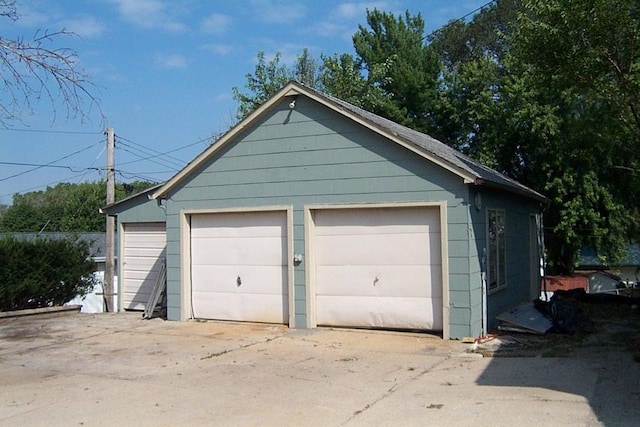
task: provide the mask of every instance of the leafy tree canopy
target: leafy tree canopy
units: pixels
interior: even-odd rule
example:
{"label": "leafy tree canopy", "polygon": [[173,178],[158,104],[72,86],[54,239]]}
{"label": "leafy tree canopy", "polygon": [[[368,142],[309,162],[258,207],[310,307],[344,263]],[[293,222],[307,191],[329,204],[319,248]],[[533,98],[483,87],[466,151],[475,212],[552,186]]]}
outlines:
{"label": "leafy tree canopy", "polygon": [[[0,217],[0,232],[37,232],[44,229],[49,232],[105,232],[105,217],[98,210],[106,204],[106,183],[102,181],[76,184],[66,183],[60,183],[43,191],[38,191],[13,195],[13,202]],[[116,184],[116,201],[155,185],[148,182],[137,181],[126,184]]]}
{"label": "leafy tree canopy", "polygon": [[246,73],[247,80],[245,87],[250,92],[244,93],[237,87],[232,87],[233,97],[239,103],[236,115],[239,120],[244,118],[270,98],[289,81],[296,80],[311,87],[320,87],[320,80],[317,63],[306,47],[297,58],[295,65],[292,69],[285,64],[281,64],[282,56],[280,52],[276,53],[273,59],[267,61],[264,51],[257,52],[257,62],[254,73]]}

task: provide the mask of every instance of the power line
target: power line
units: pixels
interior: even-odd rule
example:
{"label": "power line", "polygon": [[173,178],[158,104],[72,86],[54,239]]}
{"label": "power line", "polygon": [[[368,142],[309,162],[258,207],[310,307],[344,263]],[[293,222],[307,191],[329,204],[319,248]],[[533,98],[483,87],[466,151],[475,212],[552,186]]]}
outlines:
{"label": "power line", "polygon": [[98,135],[103,134],[103,132],[93,131],[95,132],[83,131],[76,131],[54,130],[32,129],[22,129],[6,128],[2,128],[1,131],[21,132],[38,133],[60,134],[81,135]]}
{"label": "power line", "polygon": [[[135,152],[123,147],[119,145],[115,148],[122,150],[131,154],[139,158],[139,160],[135,160],[126,162],[118,163],[118,166],[128,165],[134,163],[138,163],[141,161],[148,161],[164,167],[172,168],[177,171],[178,166],[166,163],[163,159],[158,159],[161,155],[156,155],[145,157]],[[153,160],[157,159],[159,160]]]}
{"label": "power line", "polygon": [[70,177],[59,180],[58,180],[37,186],[24,189],[10,193],[8,193],[0,195],[0,197],[6,197],[18,193],[28,192],[52,185],[70,181],[78,177],[80,177],[86,175],[86,172],[82,172],[82,173],[74,175]]}
{"label": "power line", "polygon": [[172,156],[166,155],[166,154],[149,147],[147,147],[141,144],[139,144],[126,138],[116,135],[117,138],[117,142],[126,141],[142,150],[149,152],[147,153],[163,155],[167,157],[180,163],[185,163],[184,161],[178,158]]}
{"label": "power line", "polygon": [[491,0],[486,3],[472,11],[461,17],[451,21],[437,29],[433,31],[427,35],[423,37],[424,41],[437,33],[442,31],[448,27],[456,23],[464,20],[468,17],[497,1],[498,0]]}
{"label": "power line", "polygon": [[[75,173],[79,173],[86,170],[101,170],[102,168],[89,167],[83,168],[79,168],[72,166],[59,165],[45,164],[25,163],[15,162],[0,162],[0,164],[4,165],[19,166],[35,166],[37,169],[46,167],[51,168],[55,168],[68,169]],[[12,177],[6,178],[0,179],[2,181]],[[26,173],[30,171],[26,171],[22,173]]]}
{"label": "power line", "polygon": [[[143,181],[152,182],[158,182],[157,180],[150,177],[132,173],[129,173],[118,171],[115,172],[123,178],[126,179],[136,178],[139,179]],[[124,175],[129,175],[127,176]]]}
{"label": "power line", "polygon": [[[164,155],[165,156],[172,153],[183,150],[204,142],[208,142],[212,139],[209,137],[207,137],[181,147],[159,154],[150,156],[145,158],[135,153],[130,153],[140,157],[140,160],[128,161],[129,162],[118,163],[119,166],[126,165],[139,162],[141,160],[145,160],[154,159]],[[189,162],[181,161],[185,164]],[[168,165],[161,165],[166,167]],[[183,167],[182,165],[179,167]],[[122,139],[122,137],[119,138]]]}
{"label": "power line", "polygon": [[[0,182],[4,181],[26,174],[40,169],[46,167],[57,167],[53,165],[62,160],[64,160],[75,155],[94,147],[95,143],[89,146],[77,151],[50,162],[46,164],[26,164],[23,166],[35,166],[34,168],[0,179]],[[69,169],[73,172],[76,172],[69,167],[64,167]],[[4,164],[11,164],[8,162],[0,162]],[[80,170],[85,170],[84,168]]]}

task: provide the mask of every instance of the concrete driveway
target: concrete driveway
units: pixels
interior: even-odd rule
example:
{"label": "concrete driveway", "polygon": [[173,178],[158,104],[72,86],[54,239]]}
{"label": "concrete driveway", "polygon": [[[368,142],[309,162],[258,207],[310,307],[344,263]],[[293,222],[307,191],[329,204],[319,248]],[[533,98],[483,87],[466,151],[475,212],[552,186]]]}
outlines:
{"label": "concrete driveway", "polygon": [[282,326],[217,322],[169,322],[158,319],[144,321],[138,312],[94,315],[75,314],[0,319],[0,426],[111,426],[115,425],[162,426],[234,425],[239,426],[423,426],[427,425],[468,426],[637,425],[640,421],[640,363],[634,363],[614,349],[594,352],[593,357],[572,358],[486,358],[466,353],[470,345],[422,334],[376,331],[320,329],[294,330]]}

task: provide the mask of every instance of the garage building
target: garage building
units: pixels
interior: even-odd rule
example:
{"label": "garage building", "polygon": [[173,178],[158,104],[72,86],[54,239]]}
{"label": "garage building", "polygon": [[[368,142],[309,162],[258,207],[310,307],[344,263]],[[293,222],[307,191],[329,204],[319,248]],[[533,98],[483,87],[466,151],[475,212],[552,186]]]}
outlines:
{"label": "garage building", "polygon": [[[144,232],[165,234],[167,240],[157,239],[155,247],[137,251],[167,258],[167,316],[170,321],[199,318],[288,324],[296,328],[335,326],[435,331],[447,339],[479,335],[489,328],[495,315],[537,295],[540,276],[540,217],[545,197],[480,164],[427,135],[412,130],[292,81],[244,120],[236,125],[163,185],[104,209],[108,214],[117,216],[121,238],[121,262],[133,263],[126,233],[140,229],[133,223],[143,223]],[[148,264],[149,274],[131,271],[133,290],[121,300],[139,308],[140,300],[135,298],[135,274],[152,280],[155,264]],[[159,250],[166,242],[166,253]]]}

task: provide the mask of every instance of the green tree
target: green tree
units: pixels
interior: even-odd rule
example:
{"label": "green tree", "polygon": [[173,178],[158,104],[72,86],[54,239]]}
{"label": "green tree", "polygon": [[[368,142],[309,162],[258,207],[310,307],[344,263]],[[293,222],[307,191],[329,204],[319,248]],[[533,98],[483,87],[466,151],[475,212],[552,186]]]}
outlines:
{"label": "green tree", "polygon": [[241,93],[237,87],[232,87],[233,98],[239,103],[236,116],[240,121],[244,118],[272,96],[292,78],[292,71],[285,65],[280,64],[281,55],[278,51],[272,60],[266,61],[264,51],[259,51],[257,55],[257,63],[253,74],[248,72],[246,75],[247,81],[245,86],[249,93]]}
{"label": "green tree", "polygon": [[[45,227],[45,231],[52,232],[103,232],[105,228],[105,218],[98,210],[106,204],[106,185],[103,181],[76,184],[66,183],[60,183],[43,191],[38,191],[14,195],[12,204],[0,218],[0,232],[37,232]],[[136,192],[149,188],[153,183],[138,181],[125,184],[121,183],[116,185],[116,199],[119,200]]]}
{"label": "green tree", "polygon": [[249,91],[243,94],[238,87],[232,87],[233,97],[238,103],[236,118],[242,120],[253,111],[270,98],[288,82],[294,80],[313,88],[320,88],[322,84],[320,68],[308,49],[304,48],[301,54],[297,56],[296,61],[292,68],[285,64],[281,64],[282,56],[280,52],[276,53],[273,59],[267,61],[263,51],[259,51],[257,55],[257,63],[253,73],[247,73],[245,87]]}
{"label": "green tree", "polygon": [[425,43],[424,22],[420,14],[412,15],[406,10],[404,18],[375,9],[367,12],[367,27],[361,25],[353,37],[353,41],[359,66],[366,76],[367,85],[378,89],[386,102],[382,103],[373,112],[415,129],[428,132],[434,128],[432,110],[437,97],[438,81],[441,70],[440,60],[434,49]]}
{"label": "green tree", "polygon": [[640,183],[640,64],[640,3],[634,0],[594,0],[586,4],[567,0],[526,0],[518,16],[518,24],[510,39],[511,57],[527,72],[529,88],[545,94],[544,102],[552,110],[557,122],[550,136],[548,155],[541,169],[547,177],[543,191],[554,201],[547,216],[554,235],[549,248],[558,263],[571,269],[582,246],[594,246],[600,255],[614,262],[621,257],[630,239],[637,239],[640,220],[640,199],[637,194]]}
{"label": "green tree", "polygon": [[320,77],[320,73],[321,71],[317,61],[312,55],[310,51],[305,47],[300,55],[297,56],[294,69],[295,80],[307,86],[318,89],[322,89],[322,83]]}

